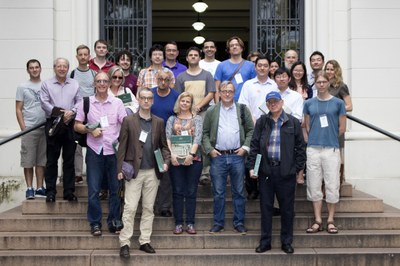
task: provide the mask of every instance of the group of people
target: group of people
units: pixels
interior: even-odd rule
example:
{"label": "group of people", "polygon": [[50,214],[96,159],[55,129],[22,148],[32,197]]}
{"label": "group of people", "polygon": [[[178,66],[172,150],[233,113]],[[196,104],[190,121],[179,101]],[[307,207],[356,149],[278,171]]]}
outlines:
{"label": "group of people", "polygon": [[[129,51],[122,51],[116,55],[116,64],[107,60],[108,46],[104,40],[98,40],[94,45],[95,57],[90,59],[90,49],[84,45],[76,47],[78,67],[69,72],[69,61],[58,57],[54,62],[54,77],[42,82],[40,78],[41,66],[38,60],[29,60],[26,68],[31,79],[17,88],[16,112],[21,131],[46,120],[46,126],[23,136],[21,144],[21,165],[24,169],[27,186],[26,197],[44,196],[49,204],[56,201],[56,184],[58,173],[58,160],[62,150],[63,199],[75,203],[75,183],[83,183],[82,172],[83,161],[82,149],[75,141],[76,133],[86,134],[86,179],[88,187],[88,204],[87,217],[93,237],[102,235],[102,218],[101,199],[108,197],[107,227],[110,232],[119,234],[121,258],[130,258],[130,240],[133,234],[134,220],[140,200],[142,205],[139,242],[141,250],[148,253],[156,253],[150,242],[155,212],[165,217],[173,216],[175,220],[174,234],[196,234],[195,222],[197,186],[211,183],[214,200],[213,224],[208,233],[215,234],[225,230],[225,199],[227,183],[231,183],[234,231],[246,235],[245,219],[246,189],[249,201],[260,196],[261,224],[261,240],[255,252],[265,252],[271,248],[272,220],[275,198],[281,210],[281,249],[287,253],[292,253],[294,206],[296,183],[303,184],[305,165],[307,165],[307,198],[313,202],[315,221],[306,231],[311,234],[322,230],[322,202],[324,195],[328,208],[327,230],[330,234],[339,232],[334,222],[335,205],[339,200],[341,162],[340,151],[343,146],[343,134],[345,130],[345,113],[353,108],[348,88],[343,81],[339,64],[334,60],[327,61],[323,72],[324,55],[316,50],[309,58],[313,72],[308,75],[305,64],[299,61],[297,52],[289,49],[285,55],[285,66],[281,67],[262,54],[252,53],[248,60],[243,58],[244,42],[235,35],[225,42],[229,58],[222,62],[215,59],[216,45],[213,40],[205,40],[202,50],[191,46],[186,52],[187,66],[178,62],[179,49],[177,43],[172,41],[163,46],[156,44],[149,49],[150,66],[141,70],[137,77],[129,72],[134,59]],[[33,168],[37,177],[37,190],[33,188]],[[123,188],[123,205],[120,192]]]}

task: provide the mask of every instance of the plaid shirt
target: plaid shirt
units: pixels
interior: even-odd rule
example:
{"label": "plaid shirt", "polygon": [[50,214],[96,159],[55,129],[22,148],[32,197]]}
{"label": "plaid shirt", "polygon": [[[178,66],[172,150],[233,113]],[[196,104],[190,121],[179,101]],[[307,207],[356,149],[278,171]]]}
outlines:
{"label": "plaid shirt", "polygon": [[270,161],[279,162],[280,160],[280,131],[284,120],[283,111],[276,123],[271,117],[271,121],[273,124],[272,130],[267,147],[268,159],[269,157]]}
{"label": "plaid shirt", "polygon": [[[140,72],[137,81],[137,87],[140,88],[145,87],[150,89],[158,86],[156,76],[157,70],[153,69],[151,65],[150,67],[143,69]],[[171,70],[172,75],[172,79],[170,85],[170,87],[174,87],[175,83],[175,79],[172,71]]]}

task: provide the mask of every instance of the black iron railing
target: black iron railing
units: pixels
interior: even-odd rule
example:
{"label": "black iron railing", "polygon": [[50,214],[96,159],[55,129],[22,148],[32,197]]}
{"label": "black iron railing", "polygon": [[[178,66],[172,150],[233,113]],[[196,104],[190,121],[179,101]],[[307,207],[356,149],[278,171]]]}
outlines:
{"label": "black iron railing", "polygon": [[0,140],[0,146],[19,137],[39,128],[45,125],[46,123],[47,122],[43,122],[31,128],[27,129],[24,130],[14,134],[6,138]]}

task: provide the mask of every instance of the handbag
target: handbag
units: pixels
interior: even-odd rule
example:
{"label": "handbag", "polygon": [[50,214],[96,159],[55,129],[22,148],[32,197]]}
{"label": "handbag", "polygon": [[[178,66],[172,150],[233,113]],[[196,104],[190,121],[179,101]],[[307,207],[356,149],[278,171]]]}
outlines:
{"label": "handbag", "polygon": [[[74,131],[74,141],[82,147],[87,147],[87,135],[85,132],[84,134]],[[89,111],[90,104],[89,103],[89,97],[84,97],[83,100],[83,109],[85,116],[85,118],[83,122],[84,125],[87,124],[87,115]]]}
{"label": "handbag", "polygon": [[122,162],[122,167],[121,171],[123,175],[125,180],[129,182],[134,176],[134,167],[129,163],[125,161]]}

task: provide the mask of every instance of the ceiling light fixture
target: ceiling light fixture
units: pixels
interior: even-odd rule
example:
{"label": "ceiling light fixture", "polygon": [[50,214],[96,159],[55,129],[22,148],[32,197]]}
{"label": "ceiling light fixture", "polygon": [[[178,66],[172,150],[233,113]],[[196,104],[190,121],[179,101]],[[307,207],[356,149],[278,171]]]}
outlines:
{"label": "ceiling light fixture", "polygon": [[202,36],[201,35],[200,31],[199,30],[198,35],[192,40],[197,44],[202,44],[205,40],[206,39]]}
{"label": "ceiling light fixture", "polygon": [[198,18],[196,22],[192,24],[193,28],[197,31],[201,31],[205,26],[205,25],[200,19],[199,12],[198,14]]}
{"label": "ceiling light fixture", "polygon": [[205,11],[208,7],[208,5],[201,0],[198,1],[194,4],[191,6],[194,8],[196,12],[201,13]]}

